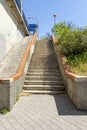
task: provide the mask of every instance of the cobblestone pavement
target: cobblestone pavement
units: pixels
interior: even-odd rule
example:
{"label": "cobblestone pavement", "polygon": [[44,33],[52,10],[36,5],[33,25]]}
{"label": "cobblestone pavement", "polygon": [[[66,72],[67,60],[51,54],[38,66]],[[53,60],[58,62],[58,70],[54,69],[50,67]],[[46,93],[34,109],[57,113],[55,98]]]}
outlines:
{"label": "cobblestone pavement", "polygon": [[30,95],[31,96],[26,96],[20,97],[20,98],[17,103],[16,103],[11,111],[5,115],[0,115],[0,130],[87,130],[87,111],[77,111],[71,102],[68,98],[67,95]]}

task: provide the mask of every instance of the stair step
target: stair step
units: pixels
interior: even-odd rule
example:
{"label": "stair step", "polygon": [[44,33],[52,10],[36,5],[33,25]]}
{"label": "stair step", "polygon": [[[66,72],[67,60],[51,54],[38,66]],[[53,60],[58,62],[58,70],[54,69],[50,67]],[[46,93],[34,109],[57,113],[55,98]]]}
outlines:
{"label": "stair step", "polygon": [[46,62],[42,62],[40,59],[37,63],[37,61],[35,62],[31,62],[33,63],[29,65],[34,66],[32,65],[36,66],[55,66],[59,67],[59,66],[57,62],[48,62],[50,61]]}
{"label": "stair step", "polygon": [[39,59],[43,60],[47,60],[51,61],[52,60],[56,60],[56,56],[48,55],[43,56],[45,55],[37,55],[36,57],[35,53],[32,57],[33,60]]}
{"label": "stair step", "polygon": [[32,56],[30,65],[29,65],[25,79],[24,84],[24,88],[23,86],[24,91],[23,91],[24,93],[33,94],[59,94],[66,93],[64,85],[62,79],[58,63],[57,58],[54,51],[52,43],[48,40],[43,40],[45,41],[41,40],[43,41],[39,41],[36,43],[35,50]]}
{"label": "stair step", "polygon": [[43,62],[43,60],[48,61],[50,61],[55,60],[56,62],[56,57],[51,57],[53,58],[49,57],[39,57],[41,56],[35,57],[33,55],[32,60],[32,61],[35,60],[35,61],[41,59]]}
{"label": "stair step", "polygon": [[34,54],[33,55],[39,56],[37,55],[42,56],[46,56],[50,55],[55,54],[52,50],[51,52],[46,52],[34,51]]}
{"label": "stair step", "polygon": [[57,62],[56,60],[56,62],[52,61],[44,61],[38,60],[36,61],[31,61],[31,64],[29,65],[41,66],[43,65],[52,66],[50,65],[55,66],[59,66]]}
{"label": "stair step", "polygon": [[55,66],[46,66],[48,65],[44,66],[31,66],[30,64],[29,69],[57,69],[59,67]]}
{"label": "stair step", "polygon": [[48,75],[50,76],[44,75],[38,75],[40,76],[36,75],[38,76],[32,75],[30,76],[26,76],[25,79],[29,80],[33,79],[31,80],[42,80],[40,79],[45,80],[62,80],[62,77],[60,76]]}
{"label": "stair step", "polygon": [[64,91],[65,89],[63,85],[25,85],[25,83],[23,89],[26,90],[54,90],[57,91],[55,90],[60,91]]}
{"label": "stair step", "polygon": [[61,71],[58,69],[50,69],[46,68],[42,69],[40,68],[36,69],[32,68],[33,69],[28,69],[27,73],[28,72],[32,72],[30,71],[35,72],[50,72],[48,73],[56,72],[57,73]]}
{"label": "stair step", "polygon": [[43,80],[45,81],[41,80],[25,80],[24,84],[29,85],[63,85],[63,82],[61,81],[55,81]]}
{"label": "stair step", "polygon": [[47,60],[56,60],[56,55],[50,54],[46,55],[40,54],[39,55],[34,53],[33,52],[32,59],[36,60],[34,59],[40,59],[44,60],[42,59]]}
{"label": "stair step", "polygon": [[53,64],[47,63],[41,63],[43,62],[39,63],[32,62],[30,65],[31,66],[55,66],[59,67],[58,63],[51,63]]}
{"label": "stair step", "polygon": [[53,65],[54,64],[58,64],[57,61],[51,60],[40,60],[42,59],[32,60],[31,58],[31,62],[34,64],[39,64],[37,65],[42,64],[48,64]]}
{"label": "stair step", "polygon": [[48,53],[39,52],[35,53],[34,51],[33,55],[38,56],[48,56],[52,55],[53,57],[56,56],[54,51],[49,52],[51,53],[48,52]]}
{"label": "stair step", "polygon": [[36,71],[38,72],[34,72],[30,71],[29,73],[28,71],[26,75],[29,76],[33,76],[31,75],[38,76],[44,76],[42,75],[49,76],[51,75],[56,76],[61,76],[61,74],[57,72],[50,72],[52,73],[48,72],[43,72],[45,71],[41,72]]}
{"label": "stair step", "polygon": [[53,94],[51,95],[56,94],[66,94],[66,91],[51,91],[41,90],[43,91],[39,90],[23,90],[23,93],[32,94]]}
{"label": "stair step", "polygon": [[43,49],[41,53],[38,53],[42,50],[39,49],[33,53],[35,54],[33,55],[45,55],[43,56],[47,55],[51,55],[55,52],[53,50],[48,52],[48,50],[44,51]]}

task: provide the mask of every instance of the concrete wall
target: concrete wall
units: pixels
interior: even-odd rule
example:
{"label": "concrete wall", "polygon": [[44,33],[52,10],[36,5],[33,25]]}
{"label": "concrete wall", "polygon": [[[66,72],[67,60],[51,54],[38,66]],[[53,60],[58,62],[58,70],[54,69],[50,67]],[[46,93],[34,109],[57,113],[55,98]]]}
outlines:
{"label": "concrete wall", "polygon": [[[31,60],[32,55],[34,51],[35,46],[34,42],[35,43],[35,41],[33,42],[31,41],[32,44],[29,48],[29,53],[26,61],[25,66],[23,70],[22,75],[14,80],[13,78],[9,78],[5,79],[7,78],[0,80],[0,110],[3,110],[4,108],[8,108],[6,109],[11,110],[13,106],[16,102],[22,91],[24,83],[25,76]],[[27,44],[30,45],[30,42]],[[25,56],[25,51],[24,54]],[[22,56],[21,58],[23,58]],[[27,51],[27,48],[26,49]]]}
{"label": "concrete wall", "polygon": [[65,81],[67,81],[67,77],[64,71],[64,67],[62,63],[62,59],[61,61],[62,58],[61,53],[60,55],[60,51],[59,53],[55,48],[55,51],[59,65],[62,76],[62,77],[64,84],[65,88],[67,86],[67,82]]}
{"label": "concrete wall", "polygon": [[[23,87],[26,74],[27,71],[31,60],[32,55],[34,51],[35,44],[32,44],[30,50],[29,56],[26,62],[24,71],[21,77],[16,80],[14,80],[14,81],[10,83],[10,87],[8,88],[10,88],[8,93],[11,93],[8,95],[9,97],[9,102],[8,109],[11,110],[13,106],[16,102],[22,91]],[[6,91],[8,91],[7,88]],[[11,96],[9,96],[9,95],[10,95]]]}
{"label": "concrete wall", "polygon": [[87,77],[85,78],[84,76],[80,76],[76,78],[76,77],[73,79],[67,76],[68,77],[67,84],[67,91],[68,95],[77,108],[77,109],[82,110],[87,110]]}
{"label": "concrete wall", "polygon": [[76,107],[77,109],[82,110],[87,110],[87,76],[80,76],[67,72],[66,74],[66,71],[63,65],[62,57],[60,51],[56,50],[58,51],[55,50],[57,57],[60,69],[63,79],[66,89],[68,95],[71,100]]}
{"label": "concrete wall", "polygon": [[29,56],[26,62],[25,66],[24,71],[21,77],[16,80],[15,80],[11,83],[10,84],[10,89],[9,93],[10,91],[10,95],[9,102],[10,100],[9,110],[11,110],[17,99],[20,95],[22,91],[23,87],[26,74],[27,71],[30,63],[33,52],[34,52],[35,44],[32,44],[30,50]]}
{"label": "concrete wall", "polygon": [[77,75],[68,71],[64,62],[64,57],[61,53],[59,49],[58,51],[56,48],[56,40],[54,36],[52,36],[52,40],[55,52],[57,56],[57,58],[59,65],[61,73],[63,78],[64,84],[66,86],[66,90],[69,97],[73,103],[76,107],[77,109],[82,110],[87,110],[87,76],[85,76]]}
{"label": "concrete wall", "polygon": [[14,44],[21,41],[24,35],[24,34],[20,28],[17,22],[11,13],[10,9],[9,9],[5,0],[0,0],[0,62],[3,58],[8,52],[11,48],[13,44]]}
{"label": "concrete wall", "polygon": [[3,83],[0,83],[0,110],[5,109],[3,108],[8,108],[9,110],[9,103],[10,105],[9,100],[10,95],[9,97],[10,93],[10,81],[8,80],[4,80]]}

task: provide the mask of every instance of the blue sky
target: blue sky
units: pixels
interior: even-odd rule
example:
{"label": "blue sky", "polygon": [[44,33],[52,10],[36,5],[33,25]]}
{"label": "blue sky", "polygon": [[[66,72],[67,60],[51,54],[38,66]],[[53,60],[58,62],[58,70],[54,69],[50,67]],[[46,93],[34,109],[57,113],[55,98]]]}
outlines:
{"label": "blue sky", "polygon": [[[23,2],[23,9],[27,18],[30,17],[36,17],[38,19],[39,23],[39,36],[43,36],[46,35],[46,31],[47,32],[51,33],[51,29],[54,23],[53,14],[56,14],[57,18],[56,16],[56,23],[61,22],[59,21],[64,21],[71,22],[76,25],[80,27],[83,26],[87,25],[87,0],[22,0]],[[27,21],[30,23],[36,23],[38,22],[34,19],[32,19]]]}

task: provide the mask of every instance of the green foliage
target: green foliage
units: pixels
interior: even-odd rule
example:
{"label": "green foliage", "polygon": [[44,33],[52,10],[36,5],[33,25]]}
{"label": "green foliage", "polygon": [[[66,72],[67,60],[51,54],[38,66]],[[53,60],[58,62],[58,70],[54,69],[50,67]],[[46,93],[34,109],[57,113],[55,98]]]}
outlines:
{"label": "green foliage", "polygon": [[60,45],[63,53],[64,55],[68,56],[72,54],[76,55],[77,54],[81,53],[85,51],[87,51],[87,27],[83,28],[80,29],[80,28],[74,26],[73,24],[69,23],[68,24],[65,22],[61,23],[63,22],[61,22],[57,24],[52,28],[53,33],[54,31],[56,32],[56,36],[58,41],[58,45]]}
{"label": "green foliage", "polygon": [[5,107],[2,111],[1,109],[1,114],[6,114],[10,111],[6,108]]}
{"label": "green foliage", "polygon": [[56,32],[54,33],[58,42],[57,44],[57,48],[60,48],[63,54],[66,56],[68,65],[70,66],[70,71],[76,73],[85,75],[86,74],[87,76],[87,27],[79,28],[74,26],[72,23],[61,22],[57,24],[52,28],[52,32]]}
{"label": "green foliage", "polygon": [[70,67],[70,71],[74,73],[82,75],[80,74],[85,75],[87,75],[87,52],[83,52],[83,53],[76,55],[71,55],[67,57],[67,63],[68,63]]}

